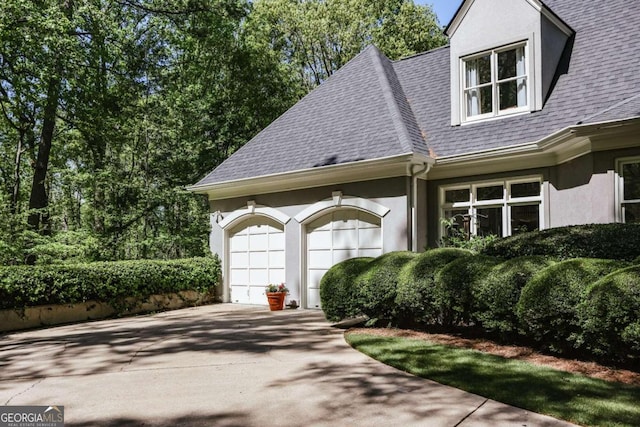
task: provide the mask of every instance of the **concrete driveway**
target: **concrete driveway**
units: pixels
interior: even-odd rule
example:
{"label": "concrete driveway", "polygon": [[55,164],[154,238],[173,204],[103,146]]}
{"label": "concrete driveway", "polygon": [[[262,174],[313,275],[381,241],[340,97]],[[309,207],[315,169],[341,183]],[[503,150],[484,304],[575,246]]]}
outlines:
{"label": "concrete driveway", "polygon": [[321,312],[305,310],[269,312],[267,308],[223,304],[167,312],[149,316],[86,323],[0,336],[0,405],[64,405],[66,426],[425,426],[563,426],[568,424],[409,375],[377,362],[345,345],[341,330],[329,327]]}

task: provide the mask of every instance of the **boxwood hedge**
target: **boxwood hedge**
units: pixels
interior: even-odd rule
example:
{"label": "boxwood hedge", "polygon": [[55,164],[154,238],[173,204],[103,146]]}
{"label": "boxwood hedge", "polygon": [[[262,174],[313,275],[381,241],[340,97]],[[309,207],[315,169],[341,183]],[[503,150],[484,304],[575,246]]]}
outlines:
{"label": "boxwood hedge", "polygon": [[578,350],[600,356],[604,360],[640,361],[640,266],[629,268],[630,263],[618,260],[581,258],[558,262],[550,257],[528,256],[507,260],[480,254],[476,256],[462,249],[443,248],[416,254],[405,252],[392,252],[375,259],[361,258],[343,262],[330,269],[322,280],[320,289],[323,308],[329,320],[339,320],[361,314],[369,316],[373,323],[386,325],[417,326],[439,325],[448,326],[480,326],[487,331],[498,332],[508,338],[519,337],[522,332],[527,340],[537,340],[541,346],[557,352],[569,353]]}
{"label": "boxwood hedge", "polygon": [[400,325],[410,326],[416,324],[431,324],[437,321],[439,312],[435,299],[434,287],[436,274],[444,267],[451,262],[462,257],[472,256],[472,251],[454,248],[440,248],[426,251],[408,262],[402,269],[399,274],[397,289],[396,302],[398,313],[398,321]]}
{"label": "boxwood hedge", "polygon": [[473,290],[477,285],[479,281],[483,279],[494,266],[501,262],[498,258],[482,255],[475,255],[459,258],[447,264],[436,274],[434,286],[434,298],[438,313],[438,323],[447,326],[470,323],[473,304]]}
{"label": "boxwood hedge", "polygon": [[531,279],[523,289],[517,305],[517,316],[525,332],[533,339],[542,343],[552,351],[563,353],[570,352],[574,348],[580,333],[580,327],[577,310],[578,305],[581,301],[589,285],[614,271],[629,266],[626,262],[612,260],[579,258],[560,262],[543,270]]}
{"label": "boxwood hedge", "polygon": [[527,256],[508,260],[493,267],[477,284],[472,290],[474,303],[472,317],[474,321],[489,331],[497,332],[505,336],[511,335],[518,332],[518,319],[515,311],[522,289],[535,274],[555,263],[548,258],[537,256]]}
{"label": "boxwood hedge", "polygon": [[410,261],[418,255],[416,253],[404,251],[398,251],[385,254],[368,263],[365,269],[358,277],[356,283],[359,293],[359,300],[362,312],[370,318],[371,323],[389,324],[396,323],[397,319],[397,309],[395,303],[399,273],[402,268]]}
{"label": "boxwood hedge", "polygon": [[33,266],[12,266],[0,267],[0,309],[21,308],[28,306],[78,303],[93,300],[115,304],[127,297],[147,297],[151,295],[186,290],[194,290],[204,292],[211,291],[218,285],[221,271],[219,259],[215,258],[195,258],[179,260],[161,261],[146,260]]}
{"label": "boxwood hedge", "polygon": [[582,330],[579,343],[593,354],[611,360],[624,361],[635,354],[636,361],[640,354],[640,266],[637,265],[614,272],[598,281],[588,288],[586,296],[578,308],[578,312]]}
{"label": "boxwood hedge", "polygon": [[356,285],[357,278],[373,259],[362,257],[346,260],[335,265],[325,273],[320,282],[320,295],[322,308],[327,319],[331,321],[337,321],[358,316],[362,314],[362,310],[359,300],[359,290]]}
{"label": "boxwood hedge", "polygon": [[518,257],[535,255],[555,257],[561,260],[575,258],[596,258],[626,260],[630,261],[640,256],[640,228],[640,224],[626,224],[615,223],[611,224],[595,224],[555,228],[525,233],[497,240],[487,245],[482,252],[487,255],[500,257],[509,259]]}

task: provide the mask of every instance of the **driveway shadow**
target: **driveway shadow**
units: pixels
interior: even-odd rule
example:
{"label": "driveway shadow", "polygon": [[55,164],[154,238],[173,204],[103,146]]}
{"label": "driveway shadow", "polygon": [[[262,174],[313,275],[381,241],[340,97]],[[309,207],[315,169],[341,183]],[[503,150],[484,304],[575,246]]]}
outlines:
{"label": "driveway shadow", "polygon": [[295,347],[298,351],[318,353],[331,351],[322,335],[330,332],[321,312],[302,310],[273,313],[267,309],[249,307],[241,311],[200,310],[197,315],[190,309],[163,313],[156,315],[87,323],[2,336],[0,340],[0,380],[21,379],[35,379],[47,377],[93,374],[121,371],[138,359],[188,352],[207,355],[242,353],[264,353],[277,349],[284,350]]}

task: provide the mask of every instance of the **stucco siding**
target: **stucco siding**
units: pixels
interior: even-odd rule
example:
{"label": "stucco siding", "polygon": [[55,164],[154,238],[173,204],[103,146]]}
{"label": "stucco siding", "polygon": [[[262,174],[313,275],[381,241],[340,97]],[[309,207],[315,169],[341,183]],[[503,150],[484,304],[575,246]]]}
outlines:
{"label": "stucco siding", "polygon": [[594,154],[589,154],[551,169],[549,187],[550,193],[549,197],[550,209],[550,228],[573,225],[593,223],[606,223],[615,221],[615,208],[613,200],[614,192],[614,185],[613,174],[608,173],[607,168],[600,170],[595,169]]}

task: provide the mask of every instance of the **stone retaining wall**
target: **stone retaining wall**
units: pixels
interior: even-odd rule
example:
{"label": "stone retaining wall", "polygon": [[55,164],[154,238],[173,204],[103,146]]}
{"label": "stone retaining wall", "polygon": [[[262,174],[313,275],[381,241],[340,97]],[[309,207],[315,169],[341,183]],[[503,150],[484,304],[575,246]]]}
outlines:
{"label": "stone retaining wall", "polygon": [[209,304],[215,302],[216,298],[210,294],[193,291],[181,291],[176,293],[153,295],[146,299],[127,298],[116,307],[103,302],[89,301],[82,303],[59,305],[49,305],[29,307],[22,309],[12,309],[0,310],[0,332],[15,331],[40,327],[108,318],[116,315],[123,316]]}

